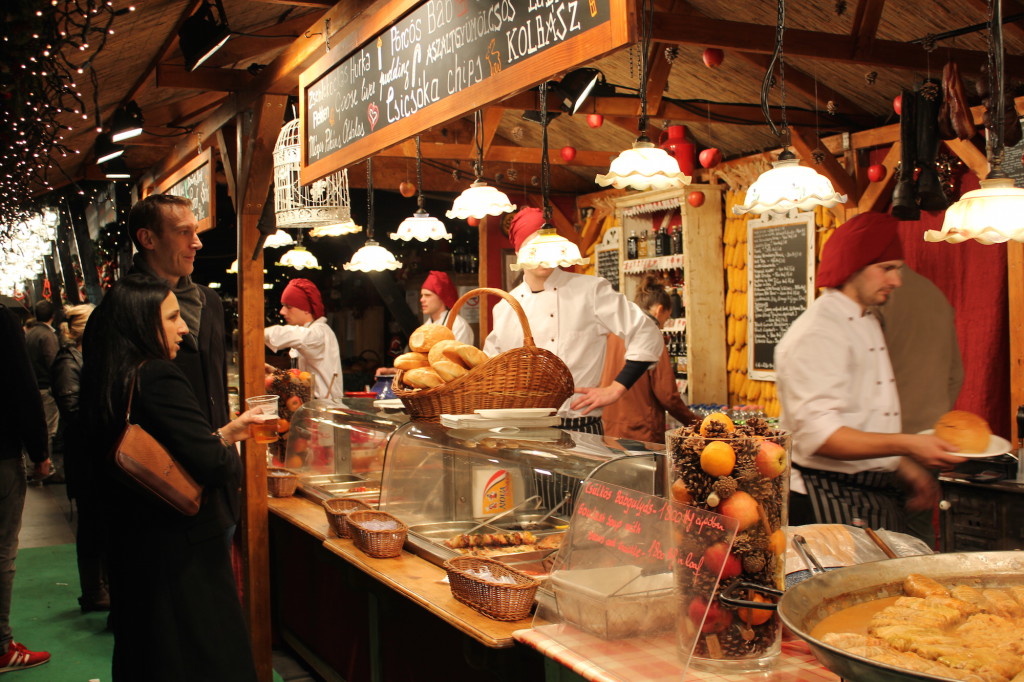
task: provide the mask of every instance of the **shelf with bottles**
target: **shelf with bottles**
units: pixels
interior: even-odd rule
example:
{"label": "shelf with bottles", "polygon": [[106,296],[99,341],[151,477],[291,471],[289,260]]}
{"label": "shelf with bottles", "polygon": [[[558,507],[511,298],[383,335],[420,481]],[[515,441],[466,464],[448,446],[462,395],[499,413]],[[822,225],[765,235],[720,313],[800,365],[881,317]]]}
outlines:
{"label": "shelf with bottles", "polygon": [[624,274],[641,274],[652,271],[680,271],[685,269],[683,254],[673,254],[675,255],[659,256],[648,258],[641,258],[623,261],[623,270]]}
{"label": "shelf with bottles", "polygon": [[648,230],[641,230],[639,235],[636,230],[631,230],[626,241],[626,257],[627,263],[631,261],[682,255],[684,250],[683,229],[681,225],[669,226],[666,219],[659,227]]}

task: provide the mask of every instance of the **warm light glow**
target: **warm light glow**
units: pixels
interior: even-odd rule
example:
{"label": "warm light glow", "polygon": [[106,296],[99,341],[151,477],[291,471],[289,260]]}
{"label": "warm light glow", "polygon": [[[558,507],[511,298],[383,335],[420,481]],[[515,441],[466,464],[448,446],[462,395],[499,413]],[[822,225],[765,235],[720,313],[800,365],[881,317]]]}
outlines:
{"label": "warm light glow", "polygon": [[446,217],[453,219],[465,219],[471,217],[481,219],[489,215],[496,216],[516,210],[516,205],[511,203],[504,193],[480,180],[473,183],[456,198],[451,209],[446,212]]}
{"label": "warm light glow", "polygon": [[295,239],[290,234],[283,230],[278,229],[275,233],[267,237],[264,243],[264,248],[279,248],[295,244]]}
{"label": "warm light glow", "polygon": [[238,259],[235,259],[226,271],[229,274],[238,274]]}
{"label": "warm light glow", "polygon": [[320,265],[314,255],[306,250],[304,246],[298,245],[284,254],[276,265],[278,266],[291,267],[298,270],[307,269],[320,269]]}
{"label": "warm light glow", "polygon": [[379,272],[387,270],[397,270],[402,264],[386,249],[370,238],[362,248],[355,253],[349,263],[344,264],[343,268],[350,271],[371,272]]}
{"label": "warm light glow", "polygon": [[549,226],[545,226],[533,237],[528,240],[520,249],[517,254],[517,261],[509,266],[514,271],[526,269],[565,267],[576,265],[583,265],[589,263],[589,258],[583,258],[577,245],[557,234],[556,230]]}
{"label": "warm light glow", "polygon": [[744,204],[734,206],[733,210],[736,215],[771,213],[785,214],[792,210],[803,211],[812,210],[816,205],[830,208],[847,200],[847,196],[835,192],[830,181],[812,168],[799,165],[799,160],[789,152],[783,152],[779,159],[772,164],[773,168],[761,174],[747,191]]}
{"label": "warm light glow", "polygon": [[636,141],[631,148],[620,153],[612,162],[608,174],[596,176],[595,181],[602,186],[612,186],[619,189],[633,189],[643,191],[676,188],[682,188],[691,182],[691,178],[680,171],[678,162],[664,150],[655,146],[648,140],[641,138]]}
{"label": "warm light glow", "polygon": [[1015,187],[1011,178],[994,178],[980,181],[981,188],[964,194],[958,201],[947,209],[941,230],[929,230],[924,233],[924,241],[935,242],[943,241],[958,243],[971,239],[986,245],[1005,242],[1010,240],[1024,242],[1024,189]]}
{"label": "warm light glow", "polygon": [[350,218],[339,222],[315,227],[310,230],[309,235],[314,238],[325,237],[332,237],[358,233],[363,229]]}
{"label": "warm light glow", "polygon": [[450,241],[453,237],[447,230],[446,226],[439,219],[432,217],[423,209],[419,209],[410,217],[405,219],[399,226],[398,231],[389,235],[391,239],[405,241],[417,240],[422,242],[445,239]]}

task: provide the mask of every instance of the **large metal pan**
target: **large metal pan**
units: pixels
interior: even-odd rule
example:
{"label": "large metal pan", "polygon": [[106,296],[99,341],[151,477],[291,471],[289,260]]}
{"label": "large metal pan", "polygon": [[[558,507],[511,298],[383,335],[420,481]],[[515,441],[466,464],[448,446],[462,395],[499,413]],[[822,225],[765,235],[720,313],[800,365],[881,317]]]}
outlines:
{"label": "large metal pan", "polygon": [[908,680],[949,680],[945,678],[916,673],[875,662],[828,645],[809,635],[815,626],[828,615],[866,601],[903,594],[902,582],[909,573],[917,573],[930,577],[947,586],[958,584],[989,587],[1004,587],[1024,584],[1024,552],[997,552],[957,553],[916,556],[868,563],[819,574],[788,589],[778,604],[778,612],[785,625],[808,643],[812,651],[825,666],[848,682],[904,682]]}

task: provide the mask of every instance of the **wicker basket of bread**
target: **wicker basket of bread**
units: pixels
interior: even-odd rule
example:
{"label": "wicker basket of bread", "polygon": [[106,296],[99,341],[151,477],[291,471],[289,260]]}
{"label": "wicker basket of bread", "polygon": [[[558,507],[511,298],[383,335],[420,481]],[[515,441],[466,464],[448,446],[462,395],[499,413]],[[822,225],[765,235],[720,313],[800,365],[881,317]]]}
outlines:
{"label": "wicker basket of bread", "polygon": [[[413,420],[438,422],[442,414],[472,414],[476,409],[549,408],[556,409],[573,394],[574,386],[570,370],[556,355],[535,345],[526,315],[517,301],[503,290],[480,288],[467,292],[455,302],[444,325],[426,324],[410,335],[410,352],[396,358],[395,365],[399,370],[393,381],[393,393],[402,401]],[[482,294],[501,296],[511,305],[523,329],[523,346],[489,357],[477,348],[455,341],[452,326],[459,310],[466,301]]]}

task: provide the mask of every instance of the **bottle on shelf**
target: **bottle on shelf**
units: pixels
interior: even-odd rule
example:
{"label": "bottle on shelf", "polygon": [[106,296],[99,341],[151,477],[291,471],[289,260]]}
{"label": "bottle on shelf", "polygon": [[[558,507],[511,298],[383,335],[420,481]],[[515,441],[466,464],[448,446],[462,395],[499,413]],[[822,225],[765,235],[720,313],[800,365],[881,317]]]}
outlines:
{"label": "bottle on shelf", "polygon": [[667,226],[661,228],[659,235],[661,242],[661,250],[663,255],[671,255],[671,236],[669,228]]}
{"label": "bottle on shelf", "polygon": [[664,249],[664,242],[662,237],[662,233],[664,232],[665,227],[659,227],[655,233],[654,238],[655,256],[660,256],[667,255]]}
{"label": "bottle on shelf", "polygon": [[641,234],[639,239],[638,246],[638,258],[648,258],[648,234],[645,229]]}
{"label": "bottle on shelf", "polygon": [[682,317],[683,306],[682,305],[682,298],[679,292],[678,288],[673,288],[670,294],[670,318],[677,318]]}
{"label": "bottle on shelf", "polygon": [[671,235],[671,253],[675,255],[683,253],[682,224],[676,225]]}
{"label": "bottle on shelf", "polygon": [[652,229],[646,233],[647,237],[647,257],[655,257],[655,231],[656,230]]}
{"label": "bottle on shelf", "polygon": [[631,230],[627,242],[627,253],[626,258],[631,260],[638,258],[638,238],[635,230]]}

